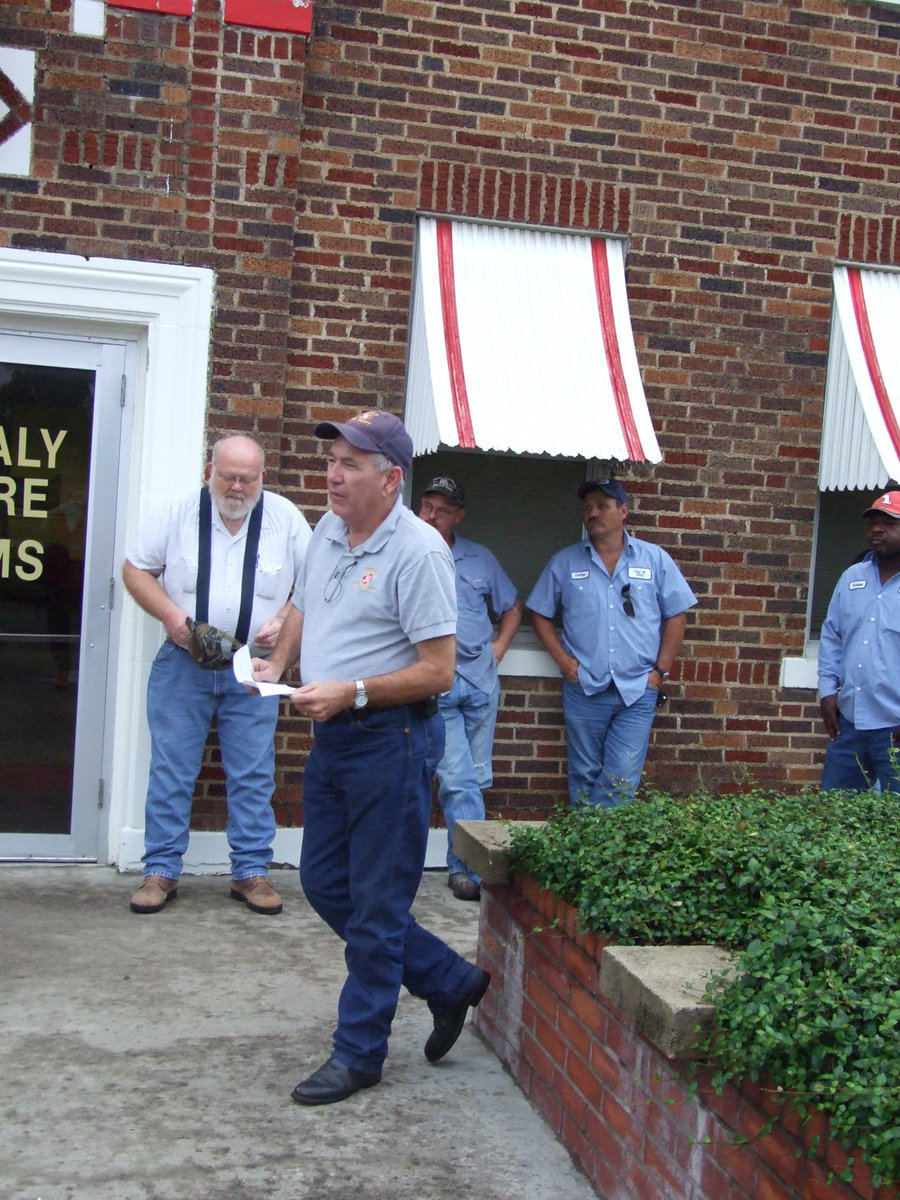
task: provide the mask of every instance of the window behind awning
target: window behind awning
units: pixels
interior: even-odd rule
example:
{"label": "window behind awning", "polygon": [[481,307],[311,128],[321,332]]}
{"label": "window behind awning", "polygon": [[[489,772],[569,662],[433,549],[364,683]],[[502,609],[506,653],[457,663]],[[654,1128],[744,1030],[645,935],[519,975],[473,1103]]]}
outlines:
{"label": "window behind awning", "polygon": [[834,269],[834,293],[819,475],[819,490],[857,489],[862,490],[883,488],[890,480],[900,480],[900,272],[840,266]]}
{"label": "window behind awning", "polygon": [[625,287],[624,246],[619,240],[460,221],[420,217],[413,288],[404,418],[418,455],[449,447],[606,460],[658,462],[662,460],[639,373]]}

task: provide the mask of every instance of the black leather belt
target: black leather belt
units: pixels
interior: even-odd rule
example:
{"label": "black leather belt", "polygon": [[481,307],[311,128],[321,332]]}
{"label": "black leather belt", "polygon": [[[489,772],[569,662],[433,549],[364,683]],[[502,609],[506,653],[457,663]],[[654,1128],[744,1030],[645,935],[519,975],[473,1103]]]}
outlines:
{"label": "black leather belt", "polygon": [[439,712],[437,699],[435,696],[403,705],[380,707],[369,705],[362,708],[349,708],[336,715],[332,720],[348,717],[353,720],[359,720],[364,718],[369,714],[407,709],[414,716],[424,719],[434,716]]}

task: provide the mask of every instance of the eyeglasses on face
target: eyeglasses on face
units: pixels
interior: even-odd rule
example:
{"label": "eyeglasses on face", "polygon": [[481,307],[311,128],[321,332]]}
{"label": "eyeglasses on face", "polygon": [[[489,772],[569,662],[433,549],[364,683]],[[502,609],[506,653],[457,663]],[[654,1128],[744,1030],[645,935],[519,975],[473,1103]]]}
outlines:
{"label": "eyeglasses on face", "polygon": [[344,579],[353,567],[356,560],[352,558],[349,562],[342,566],[339,560],[325,586],[324,595],[324,601],[329,604],[335,601],[341,594]]}
{"label": "eyeglasses on face", "polygon": [[623,608],[625,613],[628,617],[635,618],[635,613],[634,604],[630,597],[631,588],[631,584],[626,584],[621,589],[621,595],[623,602]]}
{"label": "eyeglasses on face", "polygon": [[226,474],[216,471],[217,476],[221,480],[228,486],[232,486],[238,484],[245,487],[249,487],[255,484],[260,478],[261,472],[253,476],[232,474]]}
{"label": "eyeglasses on face", "polygon": [[427,499],[423,499],[421,503],[421,511],[437,517],[448,517],[453,515],[458,510],[453,507],[448,507],[434,504]]}

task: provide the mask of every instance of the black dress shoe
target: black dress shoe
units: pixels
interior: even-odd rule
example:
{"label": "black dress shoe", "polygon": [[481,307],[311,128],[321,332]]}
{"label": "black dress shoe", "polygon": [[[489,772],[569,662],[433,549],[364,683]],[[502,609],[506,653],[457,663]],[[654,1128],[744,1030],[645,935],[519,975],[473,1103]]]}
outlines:
{"label": "black dress shoe", "polygon": [[381,1081],[381,1073],[373,1074],[356,1071],[332,1057],[313,1074],[296,1085],[291,1094],[292,1099],[299,1104],[308,1105],[321,1105],[342,1101],[361,1089],[372,1087]]}
{"label": "black dress shoe", "polygon": [[433,1063],[438,1061],[448,1053],[461,1033],[469,1008],[477,1006],[491,982],[491,975],[482,969],[478,980],[455,1006],[442,1012],[434,1014],[434,1028],[425,1045],[424,1052],[428,1061]]}
{"label": "black dress shoe", "polygon": [[479,883],[464,872],[451,873],[448,878],[448,884],[455,898],[462,900],[480,900],[481,891]]}

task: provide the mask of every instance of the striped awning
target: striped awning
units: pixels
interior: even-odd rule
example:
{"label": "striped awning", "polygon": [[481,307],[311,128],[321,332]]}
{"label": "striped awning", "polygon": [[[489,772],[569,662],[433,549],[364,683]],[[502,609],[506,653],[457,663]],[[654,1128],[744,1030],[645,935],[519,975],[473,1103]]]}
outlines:
{"label": "striped awning", "polygon": [[630,320],[625,282],[623,244],[620,240],[461,221],[419,219],[406,382],[405,421],[418,455],[450,447],[607,460],[660,462],[661,456],[641,381]]}
{"label": "striped awning", "polygon": [[825,399],[819,478],[820,490],[858,489],[867,490],[882,488],[891,480],[900,480],[900,272],[840,266],[834,269],[834,294]]}

